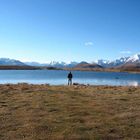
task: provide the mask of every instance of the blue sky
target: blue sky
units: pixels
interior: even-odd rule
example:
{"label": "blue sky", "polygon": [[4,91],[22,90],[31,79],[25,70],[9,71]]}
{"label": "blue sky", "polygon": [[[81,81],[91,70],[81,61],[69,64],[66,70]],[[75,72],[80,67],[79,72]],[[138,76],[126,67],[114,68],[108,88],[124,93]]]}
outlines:
{"label": "blue sky", "polygon": [[140,0],[0,0],[0,57],[6,57],[16,59],[23,61],[37,61],[41,62],[60,61],[70,62],[71,61],[86,61],[91,62],[100,58],[113,60],[119,57],[124,56],[132,55],[136,53],[140,52]]}

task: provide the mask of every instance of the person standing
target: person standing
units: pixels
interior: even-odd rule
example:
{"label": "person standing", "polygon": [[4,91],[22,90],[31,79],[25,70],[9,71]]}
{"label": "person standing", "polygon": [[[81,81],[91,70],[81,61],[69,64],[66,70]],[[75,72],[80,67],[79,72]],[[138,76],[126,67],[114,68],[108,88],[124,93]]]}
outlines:
{"label": "person standing", "polygon": [[68,85],[72,85],[72,80],[73,76],[71,72],[70,71],[67,77],[68,79]]}

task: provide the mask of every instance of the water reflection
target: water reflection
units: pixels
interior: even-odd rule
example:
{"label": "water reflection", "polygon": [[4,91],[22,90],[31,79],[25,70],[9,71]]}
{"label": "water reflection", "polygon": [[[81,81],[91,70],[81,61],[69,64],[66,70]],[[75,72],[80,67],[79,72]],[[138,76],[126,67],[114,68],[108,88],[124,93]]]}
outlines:
{"label": "water reflection", "polygon": [[[8,83],[20,83],[25,82],[35,84],[45,84],[47,83],[53,85],[66,85],[67,83],[67,77],[68,71],[60,71],[62,70],[57,71],[51,70],[52,71],[44,70],[29,70],[31,71],[25,70],[18,71],[16,70],[10,70],[5,71],[0,70],[0,82],[1,84]],[[126,85],[133,86],[139,86],[140,84],[140,74],[123,73],[111,72],[88,72],[74,71],[72,72],[74,77],[73,80],[73,82],[77,83],[95,85],[106,85],[121,86],[119,85],[126,86]]]}

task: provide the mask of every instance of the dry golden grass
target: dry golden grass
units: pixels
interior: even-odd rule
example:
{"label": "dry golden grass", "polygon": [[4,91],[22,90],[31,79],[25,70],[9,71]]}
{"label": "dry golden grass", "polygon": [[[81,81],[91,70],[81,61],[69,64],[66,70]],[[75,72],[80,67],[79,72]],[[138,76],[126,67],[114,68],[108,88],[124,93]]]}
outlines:
{"label": "dry golden grass", "polygon": [[66,86],[59,86],[37,85],[32,85],[24,84],[12,85],[8,84],[6,85],[0,85],[0,140],[119,140],[123,139],[128,140],[136,140],[140,139],[140,87],[126,87],[92,86],[87,87],[83,86],[74,86],[70,87]]}

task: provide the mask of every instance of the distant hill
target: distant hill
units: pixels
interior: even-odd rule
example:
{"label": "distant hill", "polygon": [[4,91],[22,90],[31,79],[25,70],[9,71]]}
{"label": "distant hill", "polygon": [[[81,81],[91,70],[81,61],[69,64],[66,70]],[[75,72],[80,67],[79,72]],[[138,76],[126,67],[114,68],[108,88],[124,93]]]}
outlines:
{"label": "distant hill", "polygon": [[79,67],[77,68],[81,67],[80,68],[84,66],[90,64],[84,61],[83,61],[81,62],[74,66],[75,67]]}
{"label": "distant hill", "polygon": [[122,71],[135,71],[140,72],[140,63],[138,62],[134,62],[136,63],[126,63],[122,65],[116,67],[116,69],[120,69]]}
{"label": "distant hill", "polygon": [[19,66],[23,66],[27,65],[22,62],[18,60],[6,58],[0,58],[0,65],[2,66],[6,66],[8,65],[13,66],[17,66],[15,65]]}
{"label": "distant hill", "polygon": [[82,62],[78,64],[73,68],[103,68],[103,67],[97,64],[96,63],[92,64],[86,62]]}

